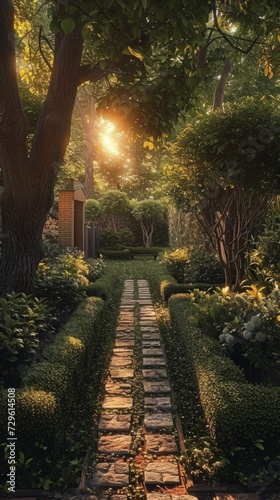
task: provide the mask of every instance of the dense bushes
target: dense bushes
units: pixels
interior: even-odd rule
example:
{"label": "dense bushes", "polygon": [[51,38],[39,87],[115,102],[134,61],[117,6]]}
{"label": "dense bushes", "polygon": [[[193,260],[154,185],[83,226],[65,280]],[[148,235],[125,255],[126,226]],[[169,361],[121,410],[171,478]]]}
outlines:
{"label": "dense bushes", "polygon": [[222,283],[224,278],[222,269],[216,258],[202,246],[201,247],[193,248],[191,246],[188,248],[183,248],[177,249],[171,252],[165,252],[161,262],[165,266],[167,270],[175,279],[181,283],[195,283],[199,282],[211,284],[214,283]]}
{"label": "dense bushes", "polygon": [[[81,389],[84,385],[90,368],[91,359],[100,341],[104,309],[104,303],[101,299],[90,297],[81,303],[57,335],[53,344],[47,347],[44,352],[44,359],[30,368],[23,380],[23,387],[17,391],[17,400],[16,404],[17,422],[18,454],[21,450],[26,457],[31,457],[34,461],[38,460],[38,468],[42,462],[42,449],[46,448],[49,459],[57,457],[62,450],[65,434],[69,425],[73,405],[80,396]],[[0,424],[0,432],[2,436],[6,437],[6,412],[3,407],[6,402],[6,391],[2,390],[2,398]],[[17,475],[20,479],[20,470]]]}
{"label": "dense bushes", "polygon": [[[280,415],[280,388],[254,386],[247,383],[242,373],[224,353],[221,346],[216,340],[204,335],[191,324],[191,311],[188,306],[191,301],[187,298],[179,295],[170,299],[169,305],[174,334],[185,359],[186,373],[185,384],[189,384],[188,377],[197,387],[201,404],[211,435],[224,457],[223,464],[227,464],[231,474],[231,480],[238,479],[243,481],[259,469],[264,470],[271,460],[275,460],[278,456],[280,441],[279,437]],[[189,432],[186,427],[185,432]]]}
{"label": "dense bushes", "polygon": [[[43,341],[48,329],[48,315],[44,303],[40,300],[24,294],[17,294],[13,292],[0,300],[0,355],[1,359],[0,376],[0,385],[3,381],[8,384],[12,384],[13,375],[13,370],[16,370],[21,364],[28,365],[32,361],[34,354],[39,350],[40,345]],[[16,380],[13,380],[14,385]]]}

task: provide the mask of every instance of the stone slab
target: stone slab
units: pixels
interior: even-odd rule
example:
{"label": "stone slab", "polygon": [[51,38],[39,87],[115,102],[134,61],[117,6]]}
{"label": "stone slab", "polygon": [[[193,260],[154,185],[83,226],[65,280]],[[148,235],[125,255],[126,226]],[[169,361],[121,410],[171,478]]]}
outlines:
{"label": "stone slab", "polygon": [[134,378],[134,371],[133,369],[125,368],[120,368],[118,369],[110,369],[110,377],[113,379],[129,379]]}
{"label": "stone slab", "polygon": [[122,462],[116,462],[114,463],[100,463],[96,465],[95,471],[93,475],[93,486],[98,487],[106,487],[119,488],[128,486],[129,482],[129,464]]}
{"label": "stone slab", "polygon": [[172,463],[168,462],[154,461],[156,462],[151,462],[145,467],[144,477],[146,485],[156,485],[175,484],[180,484],[179,470],[177,464]]}
{"label": "stone slab", "polygon": [[121,357],[119,356],[125,357],[123,356],[132,357],[133,355],[133,349],[125,348],[121,348],[117,347],[119,348],[114,348],[113,351],[114,356]]}
{"label": "stone slab", "polygon": [[144,419],[144,424],[146,429],[151,431],[156,430],[173,427],[173,420],[172,415],[171,413],[168,413],[164,414],[158,414],[146,415]]}
{"label": "stone slab", "polygon": [[115,344],[115,348],[119,349],[124,348],[131,348],[135,346],[135,342],[134,340],[130,341],[122,340],[116,340]]}
{"label": "stone slab", "polygon": [[133,363],[133,358],[131,357],[125,357],[113,356],[111,359],[110,367],[132,367]]}
{"label": "stone slab", "polygon": [[174,454],[178,452],[178,448],[174,436],[161,434],[147,434],[145,437],[147,452],[157,455],[161,455]]}
{"label": "stone slab", "polygon": [[130,394],[131,394],[131,384],[127,382],[119,383],[111,382],[107,382],[105,386],[105,391],[107,394],[114,395],[121,395],[126,396]]}
{"label": "stone slab", "polygon": [[143,367],[153,367],[166,366],[166,362],[164,357],[153,358],[151,357],[149,358],[143,358]]}
{"label": "stone slab", "polygon": [[158,330],[154,329],[150,329],[148,328],[143,334],[143,330],[141,327],[142,336],[143,340],[160,340],[160,336]]}
{"label": "stone slab", "polygon": [[158,369],[154,368],[156,369],[143,369],[142,372],[144,379],[163,379],[167,378],[167,374],[166,370],[162,369]]}
{"label": "stone slab", "polygon": [[99,438],[98,445],[98,453],[103,454],[109,454],[120,455],[120,456],[129,454],[131,445],[131,436],[113,434],[115,435],[104,435]]}
{"label": "stone slab", "polygon": [[216,493],[216,495],[214,498],[214,500],[257,500],[260,498],[258,494],[254,493],[230,493],[226,494]]}
{"label": "stone slab", "polygon": [[131,409],[133,404],[133,399],[132,397],[124,396],[105,396],[102,406],[103,409]]}
{"label": "stone slab", "polygon": [[169,397],[161,397],[155,398],[149,397],[145,397],[144,400],[144,406],[145,410],[148,410],[156,412],[159,411],[167,412],[171,413],[171,401]]}
{"label": "stone slab", "polygon": [[131,415],[125,414],[102,414],[99,421],[98,429],[101,431],[105,431],[112,432],[116,431],[121,432],[130,431],[131,427]]}
{"label": "stone slab", "polygon": [[157,381],[145,381],[145,379],[143,383],[144,389],[144,393],[147,394],[167,394],[171,392],[171,388],[168,379],[163,380],[159,382]]}
{"label": "stone slab", "polygon": [[153,348],[149,347],[151,348],[143,348],[142,352],[144,356],[163,356],[164,354],[164,352],[162,348],[158,349],[159,348]]}
{"label": "stone slab", "polygon": [[161,346],[161,344],[160,340],[143,340],[142,343],[143,348],[156,348]]}

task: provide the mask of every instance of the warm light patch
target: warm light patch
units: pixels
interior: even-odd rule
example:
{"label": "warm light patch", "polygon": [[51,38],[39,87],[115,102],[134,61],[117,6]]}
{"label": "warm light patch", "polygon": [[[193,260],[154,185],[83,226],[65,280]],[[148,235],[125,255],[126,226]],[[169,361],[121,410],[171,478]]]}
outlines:
{"label": "warm light patch", "polygon": [[113,133],[115,130],[115,125],[112,123],[104,120],[102,124],[101,140],[103,148],[107,151],[112,154],[117,155],[119,154],[119,151],[117,143],[114,137]]}

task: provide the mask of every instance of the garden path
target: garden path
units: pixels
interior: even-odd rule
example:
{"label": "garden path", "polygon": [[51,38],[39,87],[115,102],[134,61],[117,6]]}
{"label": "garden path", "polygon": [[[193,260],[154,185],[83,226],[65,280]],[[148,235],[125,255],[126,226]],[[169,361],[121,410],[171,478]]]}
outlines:
{"label": "garden path", "polygon": [[99,421],[98,456],[90,486],[101,500],[124,500],[128,498],[152,500],[195,500],[187,491],[189,481],[179,463],[180,447],[176,425],[177,418],[172,403],[172,391],[167,373],[165,355],[147,281],[143,280],[126,280],[122,297],[114,347]]}

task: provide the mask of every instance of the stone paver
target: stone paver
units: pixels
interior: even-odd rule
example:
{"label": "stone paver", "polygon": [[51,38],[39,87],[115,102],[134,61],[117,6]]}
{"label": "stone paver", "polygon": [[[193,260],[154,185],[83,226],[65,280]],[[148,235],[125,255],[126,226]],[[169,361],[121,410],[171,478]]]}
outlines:
{"label": "stone paver", "polygon": [[146,341],[142,341],[142,344],[143,348],[156,348],[161,346],[161,341],[159,340],[144,340]]}
{"label": "stone paver", "polygon": [[165,366],[166,364],[165,358],[159,358],[161,357],[156,358],[150,357],[152,358],[143,358],[143,367],[152,367]]}
{"label": "stone paver", "polygon": [[123,414],[102,414],[99,421],[98,429],[101,431],[105,431],[112,432],[116,431],[120,432],[125,431],[130,431],[131,427],[131,415]]}
{"label": "stone paver", "polygon": [[165,428],[173,427],[173,421],[172,414],[168,413],[164,414],[158,414],[146,415],[144,419],[144,424],[146,429],[149,430],[157,430]]}
{"label": "stone paver", "polygon": [[133,404],[133,400],[132,397],[120,396],[105,396],[102,407],[104,409],[131,409]]}
{"label": "stone paver", "polygon": [[124,487],[128,486],[129,482],[129,466],[127,463],[119,462],[113,463],[100,463],[96,465],[95,471],[93,475],[93,486],[104,487]]}
{"label": "stone paver", "polygon": [[111,395],[127,395],[131,394],[131,383],[126,382],[120,383],[111,382],[107,382],[105,386],[105,392]]}
{"label": "stone paver", "polygon": [[197,497],[195,497],[191,495],[184,494],[180,495],[167,494],[157,493],[148,493],[147,496],[147,500],[198,500]]}
{"label": "stone paver", "polygon": [[155,412],[158,411],[162,411],[171,412],[171,401],[169,397],[159,397],[155,398],[149,397],[145,397],[144,400],[144,406],[145,410],[150,410]]}
{"label": "stone paver", "polygon": [[115,435],[105,435],[100,437],[98,443],[98,453],[103,454],[109,454],[120,455],[129,454],[131,445],[131,436],[123,435],[119,435],[113,434]]}
{"label": "stone paver", "polygon": [[148,453],[156,454],[157,455],[161,455],[174,454],[178,452],[178,448],[174,437],[169,435],[157,434],[153,434],[151,435],[146,435],[145,440]]}
{"label": "stone paver", "polygon": [[144,379],[163,379],[167,378],[167,373],[165,369],[143,369],[142,372]]}
{"label": "stone paver", "polygon": [[162,348],[153,348],[149,347],[151,348],[143,348],[142,352],[143,354],[143,356],[153,356],[151,357],[158,356],[163,356],[164,354],[164,352]]}
{"label": "stone paver", "polygon": [[117,357],[132,357],[133,355],[133,349],[123,348],[118,347],[113,349],[113,355]]}
{"label": "stone paver", "polygon": [[116,340],[115,344],[115,348],[131,348],[135,346],[135,340],[131,341],[121,340]]}
{"label": "stone paver", "polygon": [[131,357],[125,357],[113,356],[111,359],[110,367],[122,367],[120,366],[127,367],[131,367],[133,364],[133,358]]}
{"label": "stone paver", "polygon": [[146,467],[144,473],[144,477],[146,485],[157,485],[176,484],[180,484],[179,470],[177,464],[172,463],[168,462],[154,461],[156,462],[150,462]]}
{"label": "stone paver", "polygon": [[171,388],[167,378],[166,379],[159,382],[155,381],[149,382],[151,381],[145,381],[145,379],[143,383],[144,389],[144,393],[147,394],[156,394],[154,395],[161,394],[166,394],[171,392]]}
{"label": "stone paver", "polygon": [[112,379],[130,379],[134,378],[134,370],[125,368],[113,369],[111,369],[111,367],[109,372]]}

